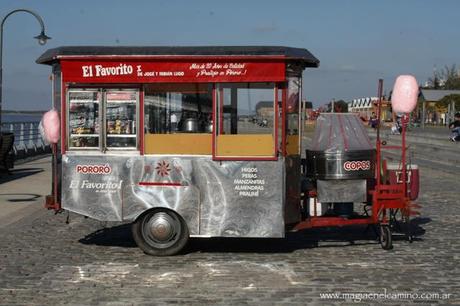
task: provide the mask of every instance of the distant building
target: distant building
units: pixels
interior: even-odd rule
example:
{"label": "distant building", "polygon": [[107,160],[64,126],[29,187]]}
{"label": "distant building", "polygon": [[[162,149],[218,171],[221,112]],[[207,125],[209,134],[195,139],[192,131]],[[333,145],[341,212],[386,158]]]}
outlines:
{"label": "distant building", "polygon": [[261,101],[256,104],[256,115],[262,118],[273,118],[274,116],[274,102],[272,101]]}
{"label": "distant building", "polygon": [[[377,116],[378,104],[378,97],[367,97],[363,98],[359,98],[355,99],[348,103],[348,111],[353,113],[357,113],[361,118],[365,120],[369,120],[373,113]],[[389,100],[382,99],[381,120],[386,121],[392,121],[392,115],[391,104]]]}
{"label": "distant building", "polygon": [[453,119],[453,114],[457,111],[453,105],[449,106],[445,111],[441,111],[436,107],[436,103],[443,99],[445,97],[451,95],[460,95],[460,90],[446,90],[424,89],[420,89],[419,102],[416,111],[416,117],[420,120],[422,124],[446,124]]}
{"label": "distant building", "polygon": [[304,100],[302,101],[303,105],[303,108],[305,112],[305,120],[314,120],[316,119],[314,115],[313,108],[313,103],[309,101]]}

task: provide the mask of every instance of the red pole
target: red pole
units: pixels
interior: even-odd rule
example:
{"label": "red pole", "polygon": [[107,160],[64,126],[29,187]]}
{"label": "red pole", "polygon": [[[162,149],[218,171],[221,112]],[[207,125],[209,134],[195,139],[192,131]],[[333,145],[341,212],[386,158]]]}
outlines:
{"label": "red pole", "polygon": [[381,185],[381,150],[380,133],[381,111],[382,98],[383,86],[383,79],[379,79],[378,88],[378,98],[377,119],[377,124],[376,151],[376,164],[377,162],[376,168],[375,166],[377,172],[376,175],[377,181],[377,185]]}
{"label": "red pole", "polygon": [[404,114],[401,119],[402,129],[402,155],[401,159],[402,167],[402,182],[404,190],[404,195],[406,198],[407,194],[407,181],[406,177],[407,177],[406,173],[407,169],[406,162],[406,127],[408,123],[408,115]]}
{"label": "red pole", "polygon": [[52,209],[56,210],[56,211],[60,210],[60,205],[58,202],[58,171],[57,167],[58,167],[57,159],[58,155],[58,150],[57,145],[58,144],[55,143],[51,144],[53,159],[52,165],[53,177],[53,205]]}

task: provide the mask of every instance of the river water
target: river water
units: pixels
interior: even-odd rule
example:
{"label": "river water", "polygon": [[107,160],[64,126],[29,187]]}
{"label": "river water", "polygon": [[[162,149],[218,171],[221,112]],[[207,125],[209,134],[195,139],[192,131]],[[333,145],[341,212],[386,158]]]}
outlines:
{"label": "river water", "polygon": [[2,117],[2,123],[25,122],[38,122],[42,119],[42,114],[3,114]]}

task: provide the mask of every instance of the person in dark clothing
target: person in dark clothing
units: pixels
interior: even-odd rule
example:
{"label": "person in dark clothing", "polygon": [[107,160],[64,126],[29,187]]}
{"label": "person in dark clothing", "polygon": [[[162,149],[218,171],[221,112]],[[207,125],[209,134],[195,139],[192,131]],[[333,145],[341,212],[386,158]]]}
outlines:
{"label": "person in dark clothing", "polygon": [[398,115],[398,113],[395,117],[395,121],[393,126],[391,128],[391,133],[397,135],[401,134],[402,132],[402,115]]}
{"label": "person in dark clothing", "polygon": [[377,117],[373,111],[372,114],[369,120],[369,125],[374,129],[376,129],[378,122]]}
{"label": "person in dark clothing", "polygon": [[449,124],[449,128],[453,130],[451,130],[452,134],[451,137],[451,141],[456,142],[456,141],[460,141],[460,113],[456,113],[454,117],[454,121]]}

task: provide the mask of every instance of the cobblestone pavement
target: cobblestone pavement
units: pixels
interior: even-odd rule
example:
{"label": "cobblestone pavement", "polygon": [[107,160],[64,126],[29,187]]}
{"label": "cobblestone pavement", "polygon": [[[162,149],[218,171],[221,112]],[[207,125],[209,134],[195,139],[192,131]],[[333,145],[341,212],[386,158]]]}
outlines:
{"label": "cobblestone pavement", "polygon": [[[383,251],[373,238],[372,232],[359,228],[313,230],[291,234],[285,239],[220,239],[192,240],[184,254],[165,258],[144,255],[134,244],[127,225],[103,223],[71,214],[69,224],[65,223],[66,215],[44,211],[27,218],[0,232],[0,305],[20,304],[37,305],[70,304],[93,305],[160,304],[233,305],[308,304],[342,304],[345,299],[323,299],[320,294],[349,293],[387,293],[386,300],[362,300],[361,303],[393,304],[422,303],[459,304],[460,278],[459,261],[460,247],[459,230],[460,204],[457,175],[422,166],[422,191],[418,203],[423,206],[422,215],[414,221],[418,236],[412,244],[395,238],[393,251]],[[430,294],[451,294],[449,299],[407,299],[391,300],[391,295],[397,293]]]}

